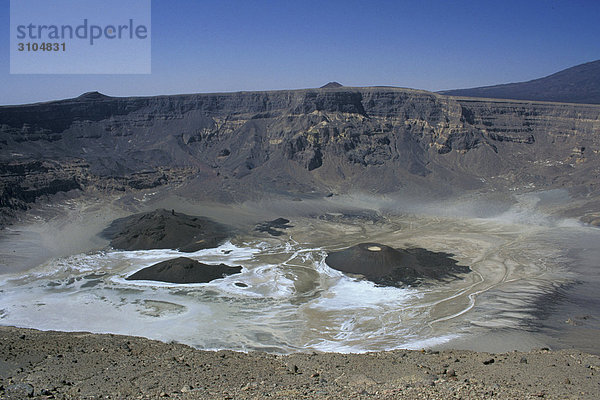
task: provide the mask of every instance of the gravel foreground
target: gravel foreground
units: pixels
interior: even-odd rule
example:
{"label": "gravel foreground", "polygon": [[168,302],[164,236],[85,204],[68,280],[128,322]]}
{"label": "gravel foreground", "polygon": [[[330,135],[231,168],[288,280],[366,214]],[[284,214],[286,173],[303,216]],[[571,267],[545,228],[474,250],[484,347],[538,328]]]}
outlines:
{"label": "gravel foreground", "polygon": [[175,343],[164,343],[143,338],[105,334],[48,332],[0,326],[0,399],[36,398],[41,399],[141,399],[152,398],[195,399],[237,399],[260,398],[289,399],[514,399],[600,399],[600,357],[571,350],[557,351],[541,350],[497,354],[450,350],[442,351],[396,351],[362,354],[306,353],[283,356],[254,352],[248,354],[229,351],[212,352],[196,350],[188,346]]}

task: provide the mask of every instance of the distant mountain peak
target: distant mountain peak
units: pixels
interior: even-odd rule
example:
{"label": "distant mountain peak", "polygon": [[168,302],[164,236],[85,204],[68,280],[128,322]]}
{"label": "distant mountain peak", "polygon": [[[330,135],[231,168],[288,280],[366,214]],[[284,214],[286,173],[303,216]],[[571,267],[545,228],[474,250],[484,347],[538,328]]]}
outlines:
{"label": "distant mountain peak", "polygon": [[321,86],[321,88],[336,88],[343,87],[343,85],[338,82],[333,81],[331,82],[330,82],[325,85]]}
{"label": "distant mountain peak", "polygon": [[77,99],[82,100],[93,100],[106,99],[110,97],[108,96],[107,96],[97,91],[92,91],[84,93],[83,94],[77,97]]}
{"label": "distant mountain peak", "polygon": [[545,77],[524,82],[513,83],[473,88],[442,91],[441,94],[455,96],[510,99],[538,101],[543,101],[577,103],[600,104],[600,59],[566,69]]}

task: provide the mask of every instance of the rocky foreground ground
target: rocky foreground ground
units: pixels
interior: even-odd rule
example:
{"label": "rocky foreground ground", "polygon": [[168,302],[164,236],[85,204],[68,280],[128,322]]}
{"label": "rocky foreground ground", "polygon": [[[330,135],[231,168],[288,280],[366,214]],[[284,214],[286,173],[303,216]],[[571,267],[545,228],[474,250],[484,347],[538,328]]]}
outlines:
{"label": "rocky foreground ground", "polygon": [[515,352],[496,354],[461,351],[397,351],[352,355],[333,353],[307,353],[284,356],[262,353],[210,352],[197,350],[181,344],[165,343],[134,337],[80,333],[46,332],[0,326],[0,398],[19,399],[31,397],[41,399],[121,399],[125,398],[228,399],[265,398],[288,399],[371,399],[490,399],[595,399],[600,398],[600,357],[575,351],[551,351],[544,349],[525,353]]}

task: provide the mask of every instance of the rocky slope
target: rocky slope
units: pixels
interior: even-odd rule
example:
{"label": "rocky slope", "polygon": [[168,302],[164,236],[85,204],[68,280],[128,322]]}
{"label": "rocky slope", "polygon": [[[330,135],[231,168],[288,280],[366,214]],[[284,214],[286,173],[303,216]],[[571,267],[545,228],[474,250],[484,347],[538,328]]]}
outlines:
{"label": "rocky slope", "polygon": [[39,399],[144,399],[148,398],[195,399],[443,399],[595,399],[600,395],[599,375],[600,357],[573,351],[550,352],[544,349],[525,353],[514,352],[495,354],[460,351],[400,351],[360,354],[317,353],[282,356],[257,352],[237,353],[229,351],[205,352],[175,343],[162,343],[134,337],[80,333],[42,332],[26,329],[0,327],[0,398],[21,399],[31,397]]}
{"label": "rocky slope", "polygon": [[471,190],[483,190],[568,187],[579,193],[597,192],[599,181],[590,178],[598,175],[600,164],[600,106],[454,98],[423,91],[392,88],[357,88],[340,87],[292,91],[228,93],[129,98],[111,98],[98,93],[88,93],[74,99],[28,105],[0,107],[0,172],[2,176],[2,207],[19,208],[41,196],[67,190],[127,190],[169,185],[182,187],[187,195],[223,201],[236,201],[269,193],[295,196],[322,195],[352,191],[390,192],[409,190],[425,194],[444,195]]}
{"label": "rocky slope", "polygon": [[458,89],[439,92],[448,95],[459,96],[493,98],[561,102],[595,104],[600,104],[600,60],[595,61],[575,66],[545,77],[529,81],[466,89]]}

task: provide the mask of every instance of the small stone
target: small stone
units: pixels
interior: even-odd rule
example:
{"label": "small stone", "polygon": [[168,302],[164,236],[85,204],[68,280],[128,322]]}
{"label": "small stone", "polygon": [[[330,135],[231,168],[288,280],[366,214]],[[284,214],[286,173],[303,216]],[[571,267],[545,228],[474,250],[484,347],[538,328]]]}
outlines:
{"label": "small stone", "polygon": [[450,377],[455,377],[456,375],[456,373],[454,369],[449,369],[446,371],[446,375]]}
{"label": "small stone", "polygon": [[314,373],[309,377],[313,378],[318,377],[321,375],[317,372]]}
{"label": "small stone", "polygon": [[486,365],[492,364],[496,361],[494,360],[496,359],[492,358],[491,359],[483,361],[483,364]]}
{"label": "small stone", "polygon": [[253,390],[251,389],[256,389],[258,386],[259,385],[255,382],[251,382],[247,384],[240,390],[246,391]]}
{"label": "small stone", "polygon": [[169,397],[169,395],[165,392],[161,392],[159,395],[159,397]]}
{"label": "small stone", "polygon": [[186,393],[191,391],[192,390],[191,386],[187,385],[186,385],[179,391],[182,393]]}
{"label": "small stone", "polygon": [[523,364],[527,364],[528,362],[527,358],[526,357],[522,357],[520,360],[520,363]]}
{"label": "small stone", "polygon": [[570,379],[568,378],[567,377],[564,381],[564,384],[570,385],[571,383]]}
{"label": "small stone", "polygon": [[299,373],[299,369],[298,366],[292,363],[288,363],[287,366],[288,370],[292,373],[294,374]]}

